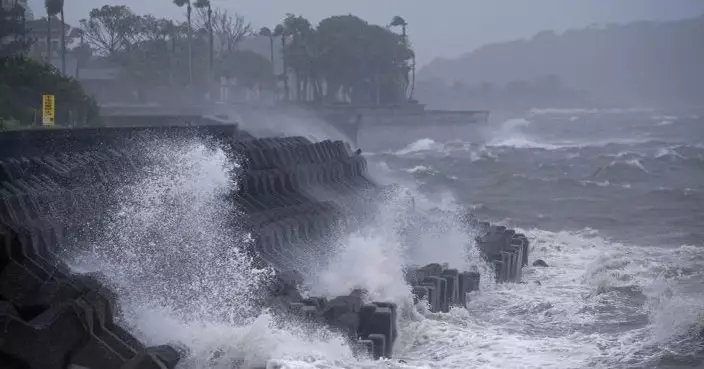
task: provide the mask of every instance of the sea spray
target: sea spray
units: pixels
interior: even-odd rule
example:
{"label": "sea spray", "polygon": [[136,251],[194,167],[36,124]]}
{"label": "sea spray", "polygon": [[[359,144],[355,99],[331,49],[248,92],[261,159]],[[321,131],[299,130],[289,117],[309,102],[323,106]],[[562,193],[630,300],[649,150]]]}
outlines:
{"label": "sea spray", "polygon": [[210,148],[199,142],[189,142],[181,145],[158,145],[144,152],[146,164],[135,179],[123,187],[116,189],[118,204],[101,216],[106,220],[96,239],[89,246],[88,253],[76,255],[73,263],[80,268],[93,268],[105,274],[125,303],[151,304],[169,306],[182,316],[201,320],[235,322],[238,314],[250,306],[247,300],[252,295],[267,272],[252,269],[244,248],[250,240],[250,235],[236,228],[238,214],[226,197],[236,185],[237,164],[230,161],[222,150]]}
{"label": "sea spray", "polygon": [[[252,367],[264,365],[271,355],[324,352],[321,356],[352,357],[342,338],[322,340],[317,336],[307,340],[290,327],[285,330],[276,327],[274,316],[260,310],[254,300],[263,282],[270,277],[272,271],[254,269],[244,249],[251,240],[249,234],[238,228],[238,213],[228,196],[235,187],[239,165],[229,159],[222,150],[195,141],[178,144],[158,144],[142,150],[144,164],[140,174],[126,185],[114,189],[116,205],[104,214],[101,228],[89,230],[98,234],[85,247],[67,251],[66,259],[78,272],[99,272],[118,295],[122,312],[121,321],[149,344],[172,343],[184,348],[187,354],[180,368],[225,368],[237,363]],[[306,346],[295,346],[299,342],[309,342]]]}

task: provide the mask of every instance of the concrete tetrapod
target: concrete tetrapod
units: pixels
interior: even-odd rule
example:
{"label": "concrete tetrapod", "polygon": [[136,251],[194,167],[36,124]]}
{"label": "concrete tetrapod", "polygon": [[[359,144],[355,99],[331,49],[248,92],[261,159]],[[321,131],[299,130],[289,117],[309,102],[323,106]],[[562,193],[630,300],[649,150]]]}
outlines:
{"label": "concrete tetrapod", "polygon": [[275,285],[270,292],[269,306],[278,307],[279,312],[283,310],[296,316],[303,322],[314,324],[323,323],[347,337],[358,353],[370,356],[377,359],[382,357],[391,358],[393,353],[393,345],[397,336],[396,322],[397,318],[397,306],[392,303],[376,302],[368,304],[364,304],[363,291],[359,290],[352,291],[351,295],[335,297],[329,300],[321,297],[311,297],[305,298],[298,292],[297,285],[302,279],[297,272],[283,272],[278,275]]}
{"label": "concrete tetrapod", "polygon": [[[304,258],[329,252],[325,246],[335,234],[353,229],[363,222],[381,188],[368,178],[365,158],[340,141],[311,142],[301,137],[254,139],[246,133],[220,127],[191,130],[173,127],[165,136],[151,132],[145,138],[144,131],[135,132],[113,129],[106,133],[82,131],[74,144],[69,131],[58,138],[61,151],[48,151],[45,141],[32,135],[25,154],[20,144],[16,152],[0,149],[0,221],[3,225],[2,269],[0,275],[0,318],[11,327],[0,339],[1,358],[18,368],[42,366],[26,354],[42,345],[52,348],[52,358],[88,368],[141,368],[157,362],[163,367],[173,367],[178,359],[176,351],[167,347],[146,348],[128,333],[113,323],[114,300],[107,290],[90,277],[74,275],[58,261],[54,251],[74,229],[54,215],[80,213],[89,208],[93,217],[100,216],[112,186],[118,185],[136,175],[147,163],[138,150],[124,149],[124,142],[138,140],[170,140],[194,137],[215,137],[242,166],[237,188],[232,192],[232,200],[244,217],[241,221],[256,239],[250,252],[261,264],[274,267],[280,276],[298,268]],[[272,292],[271,306],[284,306],[284,310],[312,324],[325,324],[342,332],[356,348],[375,357],[392,357],[397,334],[395,305],[387,302],[365,303],[360,291],[331,299],[303,298],[290,281],[278,292]],[[409,270],[406,277],[417,300],[426,299],[432,312],[449,311],[451,306],[466,306],[467,293],[479,289],[479,274],[449,269],[437,263]],[[528,263],[528,241],[526,237],[504,228],[476,222],[477,242],[485,257],[496,264],[498,281],[520,281],[522,267]],[[56,326],[72,333],[62,342],[56,342]],[[18,344],[17,337],[29,340],[26,344]]]}
{"label": "concrete tetrapod", "polygon": [[36,246],[21,242],[18,234],[3,223],[0,228],[0,324],[4,329],[0,331],[0,363],[8,363],[8,368],[51,369],[64,369],[68,364],[93,369],[135,369],[159,367],[174,368],[180,356],[174,349],[165,346],[146,348],[135,339],[113,323],[113,300],[96,280],[86,276],[76,277],[64,272],[68,268],[48,265],[45,260],[52,259],[50,255],[39,256]]}
{"label": "concrete tetrapod", "polygon": [[406,272],[406,280],[411,286],[415,301],[416,302],[423,300],[427,301],[431,312],[449,312],[451,306],[465,307],[467,303],[467,293],[479,290],[480,274],[475,272],[460,272],[456,269],[449,269],[442,265],[436,263],[417,268],[409,268]]}
{"label": "concrete tetrapod", "polygon": [[527,237],[503,226],[492,225],[487,222],[478,222],[476,225],[478,235],[475,240],[482,253],[487,260],[494,264],[496,275],[496,281],[500,283],[507,282],[520,282],[522,275],[522,267],[527,266],[528,262],[529,244]]}

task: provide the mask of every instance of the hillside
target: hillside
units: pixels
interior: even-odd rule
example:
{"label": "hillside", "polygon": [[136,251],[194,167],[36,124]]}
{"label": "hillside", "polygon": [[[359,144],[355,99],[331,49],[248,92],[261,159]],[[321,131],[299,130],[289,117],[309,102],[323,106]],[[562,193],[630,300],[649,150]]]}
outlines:
{"label": "hillside", "polygon": [[457,82],[469,85],[477,85],[487,82],[500,87],[518,81],[533,81],[548,75],[557,75],[567,87],[590,92],[592,97],[601,102],[637,105],[679,106],[688,105],[698,105],[704,102],[704,15],[695,18],[666,22],[645,21],[627,24],[567,31],[561,34],[550,31],[542,31],[529,40],[520,40],[488,45],[453,60],[437,59],[421,69],[418,74],[418,81],[450,84]]}

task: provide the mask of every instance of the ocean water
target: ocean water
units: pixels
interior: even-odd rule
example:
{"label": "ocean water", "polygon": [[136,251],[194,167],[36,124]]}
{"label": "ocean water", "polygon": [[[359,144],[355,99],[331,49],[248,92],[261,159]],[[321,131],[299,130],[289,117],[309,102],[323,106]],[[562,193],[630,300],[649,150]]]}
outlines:
{"label": "ocean water", "polygon": [[[581,368],[704,368],[704,255],[704,117],[651,111],[538,111],[494,124],[480,137],[457,137],[451,141],[433,139],[431,126],[427,136],[366,153],[374,177],[381,182],[399,182],[407,189],[380,205],[372,224],[340,238],[328,247],[335,250],[331,259],[322,261],[307,285],[311,293],[327,295],[344,294],[357,287],[368,289],[372,298],[395,300],[401,306],[395,359],[378,361],[355,358],[343,339],[321,328],[314,331],[258,309],[250,297],[271,271],[254,269],[241,250],[249,241],[248,235],[236,227],[238,215],[228,212],[227,190],[237,185],[238,166],[217,149],[195,142],[176,147],[148,148],[155,165],[115,195],[120,199],[101,224],[90,228],[93,236],[66,256],[77,271],[101,271],[117,290],[122,303],[121,321],[149,344],[176,344],[186,355],[179,368]],[[484,278],[481,292],[472,294],[469,307],[436,314],[409,303],[409,288],[402,280],[403,266],[439,261],[488,273],[458,215],[467,210],[487,220],[515,227],[526,233],[532,243],[531,260],[544,259],[550,267],[524,269],[524,283],[497,285]],[[407,195],[415,196],[416,215],[409,216]]]}

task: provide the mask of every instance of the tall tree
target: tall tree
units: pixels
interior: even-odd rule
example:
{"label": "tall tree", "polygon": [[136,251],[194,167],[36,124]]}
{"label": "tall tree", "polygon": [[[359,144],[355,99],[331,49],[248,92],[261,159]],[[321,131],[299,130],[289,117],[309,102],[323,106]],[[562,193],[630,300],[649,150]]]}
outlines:
{"label": "tall tree", "polygon": [[[274,50],[274,34],[269,27],[262,27],[259,32],[259,35],[269,38],[270,50],[270,54],[269,58],[271,65],[271,73],[274,77],[276,73],[275,67]],[[274,87],[278,86],[275,82]]]}
{"label": "tall tree", "polygon": [[209,58],[209,77],[211,80],[213,76],[214,66],[214,40],[213,17],[213,11],[212,6],[210,0],[196,0],[194,6],[198,9],[202,11],[203,9],[206,13],[206,27],[208,34]]}
{"label": "tall tree", "polygon": [[62,73],[66,74],[66,28],[64,12],[64,0],[56,0],[59,4],[60,8],[61,26],[61,36],[60,40],[61,44],[61,57]]}
{"label": "tall tree", "polygon": [[112,57],[121,52],[126,51],[136,40],[140,34],[141,22],[140,18],[133,13],[128,7],[120,5],[116,6],[104,5],[103,7],[92,9],[89,14],[89,18],[80,20],[81,27],[89,44],[100,54]]}
{"label": "tall tree", "polygon": [[316,68],[326,83],[326,99],[335,100],[341,93],[344,99],[356,103],[396,103],[407,98],[398,96],[399,80],[404,70],[404,65],[412,56],[412,50],[403,43],[401,38],[384,27],[372,25],[357,17],[350,15],[330,17],[322,20],[317,27],[318,52]]}
{"label": "tall tree", "polygon": [[231,13],[226,10],[220,9],[214,9],[212,16],[214,34],[217,38],[219,42],[219,52],[231,52],[236,51],[239,44],[244,38],[252,33],[252,25],[246,21],[243,16],[236,13]]}
{"label": "tall tree", "polygon": [[394,16],[391,21],[390,26],[396,27],[401,26],[402,28],[402,40],[405,44],[407,41],[407,37],[406,28],[408,24],[407,23],[404,18],[403,18],[399,16]]}
{"label": "tall tree", "polygon": [[146,86],[164,85],[168,83],[172,67],[171,60],[173,56],[170,52],[168,39],[171,35],[171,22],[166,19],[159,19],[151,15],[146,15],[138,18],[138,34],[133,37],[133,47],[128,48],[125,52],[121,53],[125,77],[137,91]]}
{"label": "tall tree", "polygon": [[270,28],[266,27],[262,27],[259,32],[260,37],[261,36],[268,37],[270,42],[270,60],[272,67],[272,73],[275,73],[274,51],[274,35]]}
{"label": "tall tree", "polygon": [[[402,29],[402,42],[407,48],[408,46],[407,28],[408,24],[405,19],[399,16],[394,16],[389,26],[396,27],[400,26]],[[416,65],[415,54],[413,54],[412,60],[410,68],[412,75],[410,83],[410,90],[408,99],[411,100],[413,99],[413,95],[415,88],[415,81]],[[408,79],[408,72],[405,76],[406,80],[406,89],[408,89],[409,82]]]}
{"label": "tall tree", "polygon": [[286,42],[287,32],[285,27],[281,23],[275,27],[274,34],[275,37],[281,37],[282,53],[282,73],[281,78],[284,83],[284,100],[288,101],[290,99],[289,82],[287,66],[287,60],[285,52],[286,46]]}
{"label": "tall tree", "polygon": [[308,87],[310,83],[312,59],[312,50],[315,46],[313,37],[314,31],[309,21],[301,16],[296,16],[288,13],[283,23],[286,34],[290,36],[291,40],[287,47],[283,48],[288,67],[294,74],[296,82],[296,100],[301,101],[305,99],[308,92]]}
{"label": "tall tree", "polygon": [[62,4],[62,0],[45,0],[45,7],[47,14],[47,32],[46,36],[47,48],[47,54],[46,58],[47,62],[51,62],[52,52],[51,42],[52,30],[52,18],[61,12]]}
{"label": "tall tree", "polygon": [[26,38],[25,19],[25,8],[16,3],[13,7],[9,8],[0,7],[0,19],[6,20],[0,23],[0,40],[5,41],[0,43],[0,58],[9,57],[24,51],[29,47],[29,43]]}
{"label": "tall tree", "polygon": [[188,67],[189,83],[193,83],[193,65],[192,42],[192,7],[191,0],[173,0],[174,4],[180,7],[186,6],[187,14],[188,36]]}
{"label": "tall tree", "polygon": [[79,28],[73,28],[70,33],[68,37],[73,40],[78,39],[78,45],[76,46],[70,51],[76,58],[77,63],[76,78],[79,78],[80,69],[89,62],[93,54],[93,50],[85,41],[85,34],[83,30]]}

